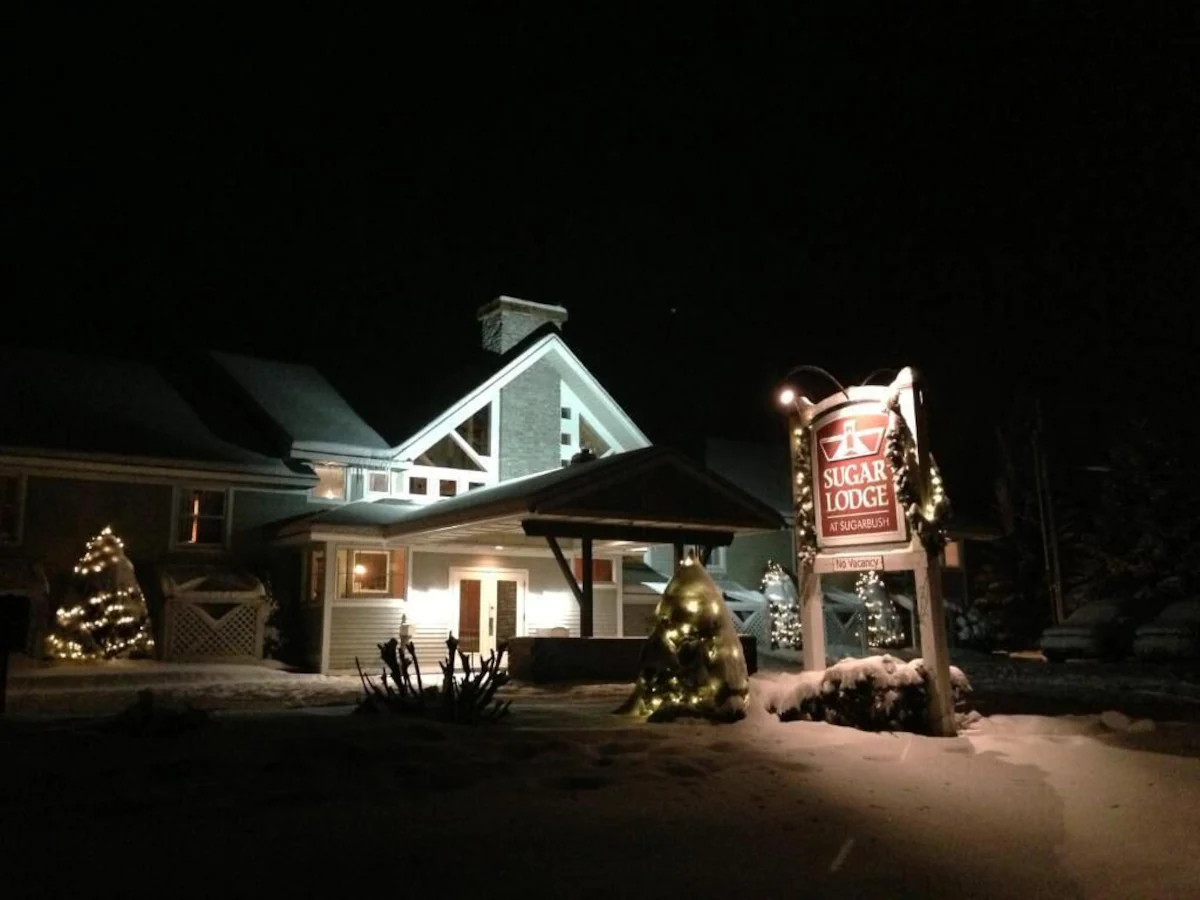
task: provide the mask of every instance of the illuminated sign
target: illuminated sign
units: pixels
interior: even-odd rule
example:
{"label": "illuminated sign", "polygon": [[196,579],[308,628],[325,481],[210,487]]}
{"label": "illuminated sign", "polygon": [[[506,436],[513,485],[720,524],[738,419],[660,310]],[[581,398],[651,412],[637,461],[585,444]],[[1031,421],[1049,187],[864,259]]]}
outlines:
{"label": "illuminated sign", "polygon": [[908,537],[906,521],[897,500],[892,471],[886,452],[886,435],[889,417],[878,401],[864,401],[842,405],[816,417],[812,425],[813,488],[817,545],[821,547],[864,545],[906,541]]}

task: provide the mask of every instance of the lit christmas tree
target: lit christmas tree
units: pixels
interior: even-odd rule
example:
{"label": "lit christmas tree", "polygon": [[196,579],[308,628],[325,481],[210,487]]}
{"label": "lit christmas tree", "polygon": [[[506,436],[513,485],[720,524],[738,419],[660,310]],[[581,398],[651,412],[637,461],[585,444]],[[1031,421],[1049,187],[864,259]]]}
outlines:
{"label": "lit christmas tree", "polygon": [[876,572],[872,570],[859,575],[856,585],[856,593],[863,602],[865,611],[868,645],[872,647],[890,647],[903,643],[904,636],[900,617],[893,601],[888,597],[882,581]]}
{"label": "lit christmas tree", "polygon": [[684,715],[727,721],[739,719],[744,715],[749,691],[749,677],[740,639],[734,627],[732,616],[719,589],[698,560],[684,560],[664,591],[655,613],[656,625],[643,650],[639,676],[633,693],[617,712],[650,716],[652,720]]}
{"label": "lit christmas tree", "polygon": [[798,649],[801,643],[801,622],[799,598],[790,576],[779,564],[769,560],[762,580],[760,590],[767,599],[771,631],[771,649]]}
{"label": "lit christmas tree", "polygon": [[147,608],[131,563],[125,555],[123,542],[107,527],[88,542],[86,552],[74,568],[84,588],[85,600],[58,610],[55,630],[47,638],[47,653],[53,657],[71,659],[106,659],[152,655],[154,646]]}

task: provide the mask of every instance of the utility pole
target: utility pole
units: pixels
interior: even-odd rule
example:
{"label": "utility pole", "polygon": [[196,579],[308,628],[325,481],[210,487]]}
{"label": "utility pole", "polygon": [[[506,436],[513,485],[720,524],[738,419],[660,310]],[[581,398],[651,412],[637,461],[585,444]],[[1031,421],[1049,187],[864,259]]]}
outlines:
{"label": "utility pole", "polygon": [[1032,448],[1036,494],[1038,502],[1039,518],[1043,541],[1044,567],[1047,586],[1051,596],[1051,610],[1054,623],[1060,623],[1066,617],[1063,603],[1058,541],[1054,515],[1053,500],[1044,445],[1043,423],[1040,399],[1035,402],[1035,426],[1032,438]]}

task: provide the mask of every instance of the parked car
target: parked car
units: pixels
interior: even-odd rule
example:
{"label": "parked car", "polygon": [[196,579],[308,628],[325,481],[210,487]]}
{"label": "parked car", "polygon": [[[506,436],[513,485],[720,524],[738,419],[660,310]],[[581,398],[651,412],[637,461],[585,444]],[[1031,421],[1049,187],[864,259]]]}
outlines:
{"label": "parked car", "polygon": [[1127,656],[1131,651],[1134,631],[1140,623],[1129,604],[1105,600],[1087,603],[1074,611],[1062,622],[1043,630],[1040,641],[1041,653],[1049,662],[1059,662],[1072,658],[1117,659]]}
{"label": "parked car", "polygon": [[1149,660],[1192,659],[1200,658],[1200,597],[1169,604],[1156,618],[1136,629],[1133,644],[1133,652],[1138,658]]}

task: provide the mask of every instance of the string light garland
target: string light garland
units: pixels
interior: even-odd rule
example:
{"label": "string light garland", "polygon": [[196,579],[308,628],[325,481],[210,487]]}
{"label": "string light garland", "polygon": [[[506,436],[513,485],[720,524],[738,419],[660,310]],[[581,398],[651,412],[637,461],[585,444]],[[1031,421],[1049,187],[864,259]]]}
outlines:
{"label": "string light garland", "polygon": [[797,424],[792,430],[792,446],[795,549],[800,563],[811,566],[817,555],[817,542],[813,494],[812,463],[810,448],[811,426]]}
{"label": "string light garland", "polygon": [[928,552],[939,552],[946,542],[945,524],[950,512],[950,502],[944,488],[941,474],[931,453],[929,457],[929,484],[923,484],[920,474],[916,442],[900,410],[898,393],[894,393],[887,401],[889,419],[885,437],[885,452],[893,472],[893,479],[900,502],[910,527]]}
{"label": "string light garland", "polygon": [[770,637],[772,649],[798,649],[801,645],[802,634],[799,598],[796,592],[791,578],[781,565],[773,561],[768,561],[761,583],[760,591],[767,598],[770,623]]}
{"label": "string light garland", "polygon": [[53,658],[81,660],[153,655],[154,646],[146,604],[133,572],[133,568],[124,552],[124,543],[106,526],[100,533],[88,541],[85,552],[73,569],[88,595],[87,600],[57,610],[56,627],[46,638],[46,652]]}

